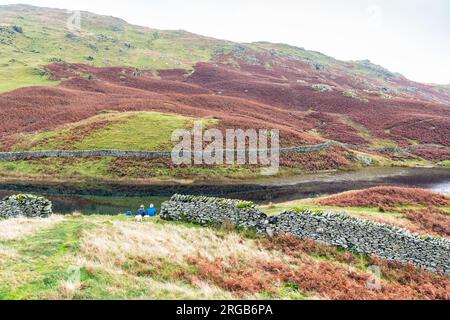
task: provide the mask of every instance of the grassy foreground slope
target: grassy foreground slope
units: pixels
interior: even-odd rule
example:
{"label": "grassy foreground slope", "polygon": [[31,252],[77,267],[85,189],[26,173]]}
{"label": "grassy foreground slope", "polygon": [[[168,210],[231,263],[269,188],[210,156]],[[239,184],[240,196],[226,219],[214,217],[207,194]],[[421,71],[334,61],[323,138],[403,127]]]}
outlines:
{"label": "grassy foreground slope", "polygon": [[[163,222],[157,219],[140,223],[121,216],[54,216],[45,220],[15,219],[0,221],[0,299],[235,299],[239,298],[298,299],[449,299],[450,281],[448,277],[418,270],[410,266],[402,266],[374,258],[353,255],[349,252],[307,241],[300,241],[288,236],[269,240],[227,229],[211,229],[176,223]],[[369,270],[372,265],[380,266],[382,273],[380,290],[369,289],[367,282],[377,281]]]}

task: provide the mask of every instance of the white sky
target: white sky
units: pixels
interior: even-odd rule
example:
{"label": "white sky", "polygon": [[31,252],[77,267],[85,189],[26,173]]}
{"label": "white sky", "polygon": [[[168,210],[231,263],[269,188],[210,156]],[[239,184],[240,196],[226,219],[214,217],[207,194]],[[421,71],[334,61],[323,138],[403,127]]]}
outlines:
{"label": "white sky", "polygon": [[266,41],[286,43],[321,52],[339,59],[348,60],[368,59],[393,71],[402,73],[411,80],[444,84],[450,84],[450,0],[444,0],[295,0],[131,0],[123,1],[101,0],[18,0],[14,1],[0,0],[0,4],[24,3],[42,6],[87,11],[119,17],[131,23],[161,29],[182,29],[207,36],[239,42]]}

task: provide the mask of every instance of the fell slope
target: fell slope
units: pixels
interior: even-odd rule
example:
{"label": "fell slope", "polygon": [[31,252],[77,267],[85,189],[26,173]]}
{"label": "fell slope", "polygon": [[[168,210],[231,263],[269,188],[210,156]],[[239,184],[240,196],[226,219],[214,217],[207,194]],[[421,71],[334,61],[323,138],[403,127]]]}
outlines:
{"label": "fell slope", "polygon": [[[208,229],[185,224],[167,223],[157,219],[141,223],[137,223],[123,216],[73,216],[52,218],[44,224],[39,220],[28,220],[25,225],[23,219],[0,221],[0,299],[243,299],[445,299],[449,299],[449,278],[445,275],[440,275],[370,257],[355,256],[349,252],[307,241],[301,241],[292,237],[282,237],[269,240],[224,229]],[[372,265],[378,265],[383,276],[380,280],[369,270]],[[380,283],[379,290],[371,289],[367,283]],[[12,227],[18,231],[14,234],[6,231]],[[79,280],[75,276],[79,270]]]}
{"label": "fell slope", "polygon": [[264,209],[268,214],[276,213],[283,210],[292,209],[300,210],[304,209],[337,212],[340,212],[357,218],[361,218],[394,225],[424,235],[429,234],[437,236],[446,237],[450,237],[450,198],[446,195],[433,192],[425,189],[382,186],[359,190],[346,192],[330,196],[325,196],[318,198],[299,200],[265,206]]}
{"label": "fell slope", "polygon": [[0,63],[2,67],[2,73],[0,77],[0,91],[7,91],[20,87],[49,83],[43,66],[52,62],[62,61],[86,63],[97,66],[131,66],[150,69],[188,68],[198,61],[208,61],[215,51],[227,47],[227,42],[217,40],[192,34],[184,31],[164,31],[131,25],[118,18],[97,15],[87,12],[80,12],[81,30],[69,25],[74,13],[66,10],[36,7],[27,5],[1,5],[0,10]]}
{"label": "fell slope", "polygon": [[[242,44],[208,38],[181,31],[163,31],[131,25],[120,19],[83,12],[81,30],[69,28],[66,23],[71,14],[63,10],[13,5],[0,7],[0,62],[2,66],[0,86],[6,93],[0,94],[0,118],[4,124],[0,130],[1,146],[3,150],[20,150],[24,136],[44,134],[107,112],[143,112],[154,111],[191,117],[216,119],[218,128],[273,128],[281,131],[282,146],[322,143],[328,140],[334,140],[362,147],[398,147],[424,145],[411,154],[389,155],[393,160],[410,161],[444,161],[449,159],[449,149],[434,149],[427,144],[450,147],[450,91],[447,86],[426,85],[412,82],[400,75],[366,61],[340,61],[319,53],[282,44],[260,43]],[[370,155],[374,159],[387,156],[375,153]],[[286,159],[292,166],[298,159]],[[345,157],[343,151],[337,151],[336,156]]]}

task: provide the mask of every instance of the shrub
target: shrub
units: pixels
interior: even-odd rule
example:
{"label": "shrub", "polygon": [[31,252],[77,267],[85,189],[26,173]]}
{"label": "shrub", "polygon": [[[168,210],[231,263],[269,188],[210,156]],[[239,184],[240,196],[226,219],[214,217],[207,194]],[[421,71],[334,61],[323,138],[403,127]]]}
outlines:
{"label": "shrub", "polygon": [[357,99],[368,104],[369,100],[365,98],[362,98],[359,96],[357,91],[352,89],[353,90],[347,90],[343,92],[343,96],[355,99]]}
{"label": "shrub", "polygon": [[315,84],[311,86],[314,91],[321,92],[329,92],[333,91],[332,87],[328,85],[324,84]]}
{"label": "shrub", "polygon": [[375,187],[369,189],[344,193],[332,196],[319,200],[319,203],[323,205],[337,206],[364,207],[383,207],[385,211],[390,211],[394,207],[402,205],[415,205],[438,206],[445,206],[450,205],[450,199],[446,196],[423,189],[413,188],[391,187]]}
{"label": "shrub", "polygon": [[444,149],[419,148],[417,148],[412,151],[412,153],[426,160],[431,161],[440,161],[449,160],[450,158],[450,150]]}
{"label": "shrub", "polygon": [[255,207],[255,204],[253,202],[243,201],[244,202],[240,202],[235,206],[240,209],[251,208]]}

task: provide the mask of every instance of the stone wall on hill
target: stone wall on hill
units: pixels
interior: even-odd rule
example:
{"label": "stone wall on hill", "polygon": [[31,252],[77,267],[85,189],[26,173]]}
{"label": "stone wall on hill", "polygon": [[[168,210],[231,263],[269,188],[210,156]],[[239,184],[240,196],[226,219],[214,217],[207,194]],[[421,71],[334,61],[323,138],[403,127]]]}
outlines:
{"label": "stone wall on hill", "polygon": [[407,230],[388,225],[351,217],[339,213],[303,211],[301,212],[287,211],[275,216],[270,217],[259,210],[252,203],[226,199],[194,196],[175,195],[162,205],[161,214],[162,219],[169,220],[180,220],[205,225],[222,225],[229,222],[240,228],[256,230],[260,234],[268,235],[290,233],[302,239],[311,239],[331,245],[335,245],[359,253],[379,256],[389,260],[394,260],[403,263],[409,262],[419,267],[434,271],[450,273],[450,239],[427,236],[422,237]]}
{"label": "stone wall on hill", "polygon": [[[171,151],[150,151],[128,150],[43,150],[41,151],[26,151],[4,152],[0,152],[0,161],[12,161],[36,159],[47,158],[75,158],[98,157],[133,158],[151,159],[166,158],[171,158]],[[315,145],[307,145],[283,148],[275,150],[282,154],[293,154],[314,153],[323,151],[335,146],[340,146],[351,149],[361,149],[369,152],[398,153],[410,152],[416,149],[423,148],[443,150],[450,150],[449,146],[425,145],[420,145],[403,148],[372,148],[351,144],[342,143],[330,140],[324,143]],[[250,150],[242,150],[247,154]],[[240,150],[233,150],[234,153]],[[223,150],[224,154],[228,151]]]}

